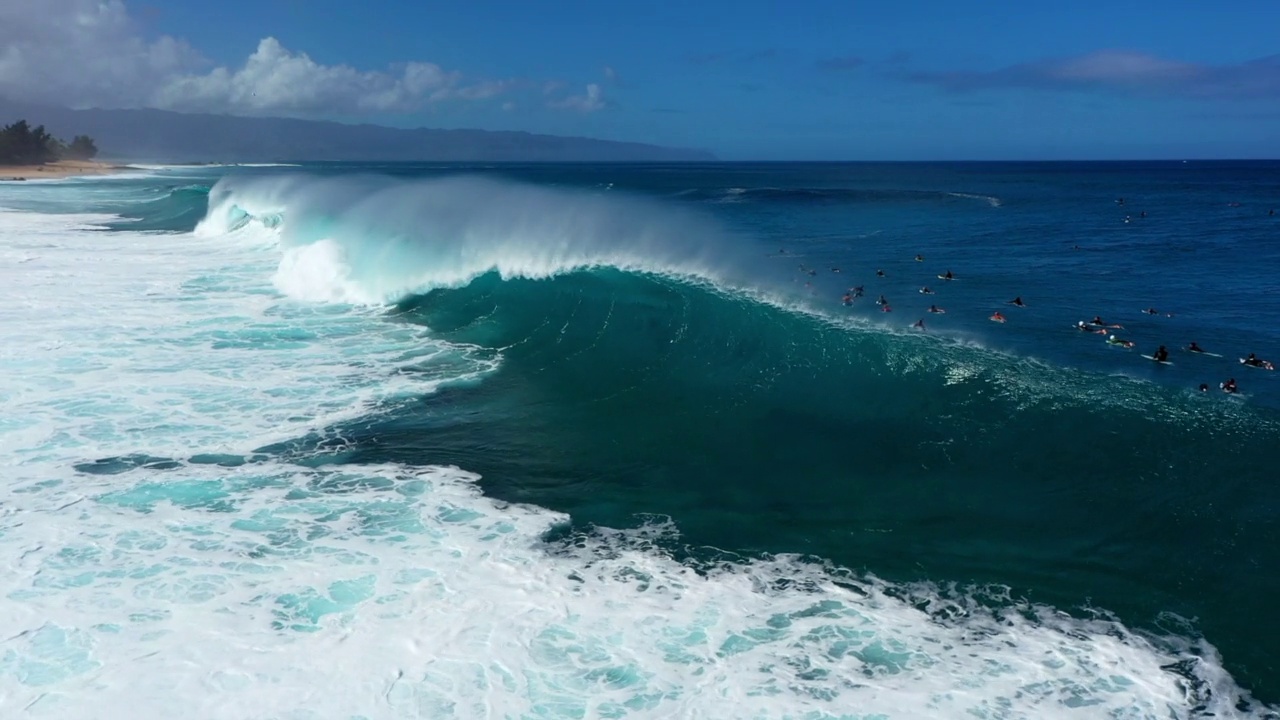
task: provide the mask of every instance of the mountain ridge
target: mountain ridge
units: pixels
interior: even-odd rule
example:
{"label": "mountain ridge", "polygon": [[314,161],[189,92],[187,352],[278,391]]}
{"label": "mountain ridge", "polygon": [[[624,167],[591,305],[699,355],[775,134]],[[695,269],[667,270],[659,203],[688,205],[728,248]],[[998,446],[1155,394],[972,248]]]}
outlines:
{"label": "mountain ridge", "polygon": [[334,121],[187,113],[153,109],[75,109],[15,102],[0,97],[0,124],[26,119],[33,125],[44,125],[53,135],[91,135],[106,159],[141,162],[424,161],[597,161],[634,162],[716,160],[715,155],[705,150],[666,147],[650,144],[530,133],[523,131],[495,131],[471,129],[397,128],[372,124],[347,124]]}

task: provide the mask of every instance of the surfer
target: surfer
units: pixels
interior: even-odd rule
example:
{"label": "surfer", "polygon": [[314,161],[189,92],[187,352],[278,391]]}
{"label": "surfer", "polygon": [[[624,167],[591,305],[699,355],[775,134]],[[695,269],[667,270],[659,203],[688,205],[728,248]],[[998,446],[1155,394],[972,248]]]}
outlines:
{"label": "surfer", "polygon": [[915,261],[919,262],[923,262],[924,261],[924,257],[922,255],[918,254],[915,257]]}
{"label": "surfer", "polygon": [[841,272],[840,268],[836,267],[831,267],[830,270],[834,273],[839,273]]}
{"label": "surfer", "polygon": [[885,277],[885,272],[881,269],[877,269],[876,273],[877,277]]}
{"label": "surfer", "polygon": [[852,305],[852,300],[853,298],[851,294],[847,293],[842,296],[842,303],[846,306]]}
{"label": "surfer", "polygon": [[931,305],[928,310],[928,312],[936,314],[944,314],[945,310],[937,307],[936,305]]}
{"label": "surfer", "polygon": [[1156,352],[1152,356],[1156,362],[1166,362],[1168,357],[1168,351],[1164,345],[1160,345]]}
{"label": "surfer", "polygon": [[887,305],[888,301],[883,294],[879,296],[876,302],[877,305]]}
{"label": "surfer", "polygon": [[1002,314],[997,311],[991,315],[989,319],[995,322],[1003,323],[1007,320]]}
{"label": "surfer", "polygon": [[950,281],[954,277],[951,271],[948,269],[942,277],[942,279]]}
{"label": "surfer", "polygon": [[1105,327],[1115,329],[1123,329],[1123,326],[1118,324],[1107,324],[1098,316],[1096,315],[1090,322],[1090,324],[1100,327]]}
{"label": "surfer", "polygon": [[1121,346],[1127,348],[1133,348],[1135,344],[1134,342],[1122,339],[1119,339],[1113,334],[1108,337],[1106,341],[1108,344]]}
{"label": "surfer", "polygon": [[919,319],[916,323],[914,323],[912,327],[922,330],[926,329],[923,319]]}
{"label": "surfer", "polygon": [[1187,348],[1189,352],[1201,353],[1205,352],[1195,341],[1191,341]]}
{"label": "surfer", "polygon": [[1228,380],[1220,385],[1221,389],[1225,392],[1234,394],[1238,392],[1236,382],[1233,377],[1228,379]]}
{"label": "surfer", "polygon": [[1202,392],[1207,392],[1209,388],[1208,384],[1206,383],[1201,383],[1199,387],[1199,391]]}
{"label": "surfer", "polygon": [[1250,353],[1247,357],[1241,360],[1242,363],[1248,366],[1272,370],[1273,366],[1271,362],[1256,357],[1256,353]]}
{"label": "surfer", "polygon": [[1007,303],[1008,304],[1020,307],[1025,307],[1025,304],[1019,295],[1012,300]]}
{"label": "surfer", "polygon": [[859,298],[863,296],[864,292],[864,286],[860,285],[851,289],[852,294],[855,298]]}
{"label": "surfer", "polygon": [[927,286],[925,286],[920,289],[919,293],[928,295],[935,293]]}
{"label": "surfer", "polygon": [[1091,333],[1100,334],[1106,334],[1106,330],[1101,328],[1096,329],[1088,325],[1083,321],[1078,321],[1076,326],[1078,330]]}
{"label": "surfer", "polygon": [[1159,311],[1150,307],[1143,311],[1145,314],[1152,315],[1158,315]]}

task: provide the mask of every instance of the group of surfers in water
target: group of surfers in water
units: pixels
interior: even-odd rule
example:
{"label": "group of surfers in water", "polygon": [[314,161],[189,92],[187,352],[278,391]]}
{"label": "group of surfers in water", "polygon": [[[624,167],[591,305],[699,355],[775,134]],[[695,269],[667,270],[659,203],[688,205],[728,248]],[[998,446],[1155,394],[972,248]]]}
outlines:
{"label": "group of surfers in water", "polygon": [[[1104,322],[1100,316],[1095,316],[1091,321],[1077,321],[1076,328],[1081,331],[1105,335],[1107,344],[1131,349],[1137,345],[1133,341],[1117,337],[1112,330],[1123,329],[1122,325]],[[1274,364],[1251,353],[1245,358],[1241,358],[1240,362],[1249,367],[1274,371]],[[842,303],[847,306],[852,305],[853,301],[864,296],[866,290],[862,284],[847,289],[842,298]],[[1148,358],[1162,364],[1169,364],[1169,351],[1163,344]],[[1218,385],[1225,393],[1238,393],[1237,383],[1233,377]],[[1188,352],[1221,357],[1202,348],[1193,340],[1184,349]],[[886,296],[882,294],[875,300],[882,312],[893,312]],[[1020,295],[1005,303],[1020,308],[1028,307]],[[988,319],[1003,324],[1007,319],[1000,311],[995,311]],[[945,273],[937,276],[941,281],[952,281],[956,277],[949,268]],[[1162,313],[1154,308],[1146,308],[1143,313],[1149,315],[1163,315],[1171,318],[1173,313]],[[927,311],[932,314],[945,314],[946,310],[931,303]],[[937,294],[926,284],[918,291],[927,296]],[[922,317],[911,326],[916,329],[925,330],[925,323]],[[816,275],[816,270],[800,265],[800,271],[812,276]],[[876,269],[876,276],[882,278],[887,276],[883,269]],[[915,261],[924,262],[923,255],[915,255]],[[1201,384],[1199,390],[1208,391],[1208,384]],[[840,273],[840,268],[832,267],[832,273]]]}
{"label": "group of surfers in water", "polygon": [[[1081,331],[1107,335],[1106,342],[1111,345],[1119,346],[1128,349],[1134,348],[1137,344],[1127,339],[1118,338],[1110,331],[1114,329],[1123,329],[1123,325],[1106,323],[1099,316],[1095,316],[1090,322],[1078,321],[1076,327]],[[1249,353],[1247,357],[1240,359],[1241,364],[1258,369],[1275,370],[1274,364],[1267,360],[1260,358],[1254,353]],[[1155,362],[1170,363],[1168,349],[1161,344],[1149,358]],[[1184,348],[1187,352],[1217,357],[1221,356],[1204,350],[1196,341],[1192,341]],[[1233,394],[1238,392],[1238,387],[1234,378],[1230,378],[1218,385],[1226,393]],[[1160,314],[1155,309],[1149,308],[1143,313],[1153,315]],[[1210,388],[1206,382],[1199,386],[1200,391],[1205,392]],[[1173,317],[1170,313],[1166,317]]]}

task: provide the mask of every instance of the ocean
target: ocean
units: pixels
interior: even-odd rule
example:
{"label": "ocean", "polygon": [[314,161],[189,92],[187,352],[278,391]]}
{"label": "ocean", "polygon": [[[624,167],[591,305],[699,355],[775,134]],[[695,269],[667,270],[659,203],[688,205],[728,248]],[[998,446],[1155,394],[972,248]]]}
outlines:
{"label": "ocean", "polygon": [[[145,167],[113,177],[0,184],[0,559],[0,707],[5,717],[156,718],[1280,718],[1280,487],[1280,373],[1240,364],[1249,353],[1280,363],[1280,171],[1279,162],[356,165]],[[1171,363],[1144,359],[1163,344]]]}

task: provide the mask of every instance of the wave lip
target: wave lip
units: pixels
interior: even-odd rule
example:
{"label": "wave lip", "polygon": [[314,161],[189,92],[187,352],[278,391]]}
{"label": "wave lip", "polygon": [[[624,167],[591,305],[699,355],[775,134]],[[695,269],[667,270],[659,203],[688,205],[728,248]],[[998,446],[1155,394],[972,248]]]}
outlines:
{"label": "wave lip", "polygon": [[205,235],[238,232],[251,223],[268,228],[275,222],[276,237],[284,255],[276,280],[277,289],[297,299],[383,304],[432,289],[462,286],[489,271],[505,277],[543,278],[579,269],[601,267],[693,277],[720,283],[743,282],[749,273],[745,253],[733,247],[726,232],[710,219],[634,197],[545,188],[476,177],[461,177],[407,182],[373,177],[323,179],[299,175],[269,178],[227,178],[211,190],[208,214],[196,232]]}

